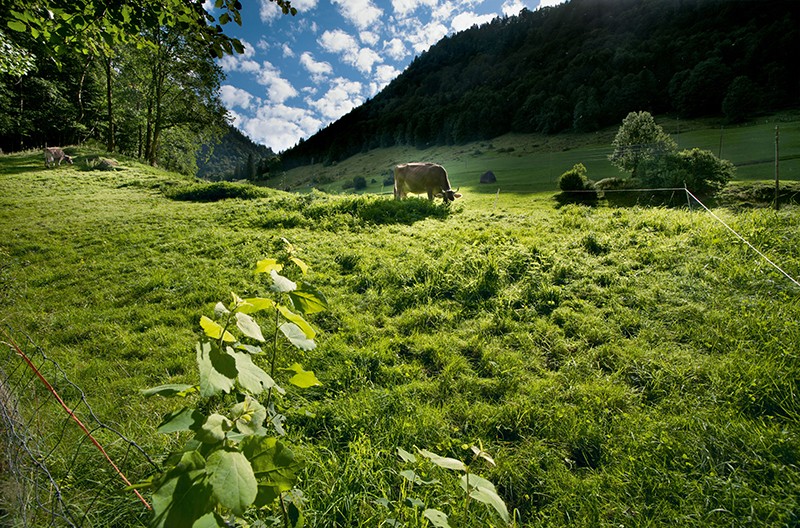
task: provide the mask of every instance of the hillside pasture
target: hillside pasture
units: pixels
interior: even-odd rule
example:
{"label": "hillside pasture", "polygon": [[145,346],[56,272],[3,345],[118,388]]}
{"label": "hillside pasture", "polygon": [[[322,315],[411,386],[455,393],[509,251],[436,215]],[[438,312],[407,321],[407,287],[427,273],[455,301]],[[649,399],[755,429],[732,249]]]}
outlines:
{"label": "hillside pasture", "polygon": [[[354,192],[342,188],[343,182],[360,175],[366,179],[368,186],[358,193],[371,194],[392,194],[392,186],[383,184],[395,164],[412,161],[430,161],[442,164],[448,171],[452,185],[470,193],[490,194],[503,193],[525,194],[558,191],[558,177],[577,163],[584,163],[592,181],[615,177],[628,177],[608,161],[612,141],[617,129],[612,128],[590,134],[564,134],[555,136],[510,134],[493,139],[456,146],[433,146],[429,148],[397,147],[371,150],[330,166],[318,164],[297,168],[266,182],[268,186],[302,192],[315,188],[331,193]],[[775,127],[780,126],[782,140],[780,146],[780,176],[783,181],[800,181],[800,121],[795,113],[790,112],[736,125],[728,125],[715,121],[682,121],[662,116],[657,121],[676,141],[680,149],[702,148],[734,163],[737,168],[737,181],[774,180]],[[491,169],[497,177],[497,184],[479,184],[480,175]]]}
{"label": "hillside pasture", "polygon": [[[208,190],[195,181],[124,160],[120,171],[100,172],[79,164],[45,171],[35,153],[0,156],[0,280],[1,324],[31,337],[83,388],[97,413],[160,459],[181,439],[155,433],[162,415],[174,407],[169,400],[142,397],[140,390],[165,383],[197,383],[194,349],[201,315],[213,316],[215,302],[262,293],[267,286],[252,273],[256,261],[279,253],[286,237],[312,269],[307,279],[328,297],[330,310],[309,318],[319,333],[314,351],[280,353],[282,367],[299,360],[323,382],[322,387],[290,392],[281,408],[289,435],[306,465],[301,485],[307,525],[317,527],[378,526],[401,522],[410,527],[428,526],[423,506],[447,512],[452,527],[502,526],[496,514],[475,501],[466,503],[455,476],[423,462],[414,467],[420,480],[408,479],[410,464],[396,455],[398,447],[413,453],[416,447],[470,462],[472,471],[493,481],[518,526],[791,526],[800,522],[800,289],[701,209],[563,205],[542,185],[523,186],[524,163],[513,150],[490,166],[478,166],[475,150],[435,150],[463,189],[485,167],[497,171],[502,191],[472,192],[449,207],[417,199],[397,203],[389,196],[333,196],[322,193],[240,192],[225,186],[222,200],[208,201]],[[795,278],[800,276],[800,216],[795,205],[780,209],[715,209],[716,214]],[[117,526],[143,526],[147,514],[132,507],[130,517],[105,511]],[[566,168],[579,161],[597,173],[578,147],[552,154]],[[468,446],[480,444],[496,460],[496,467],[469,459]],[[270,524],[274,510],[248,514]],[[0,509],[13,520],[14,504],[1,504]],[[355,161],[334,168],[357,173]],[[382,162],[412,153],[398,150]],[[516,193],[502,190],[516,180]],[[507,147],[498,140],[488,152]],[[543,163],[540,178],[552,177]]]}

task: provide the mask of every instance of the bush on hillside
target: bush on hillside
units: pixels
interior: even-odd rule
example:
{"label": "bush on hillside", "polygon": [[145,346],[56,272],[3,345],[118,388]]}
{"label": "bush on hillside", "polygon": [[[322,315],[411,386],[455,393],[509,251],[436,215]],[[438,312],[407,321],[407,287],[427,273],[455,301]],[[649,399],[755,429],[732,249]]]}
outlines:
{"label": "bush on hillside", "polygon": [[211,202],[234,198],[243,199],[254,199],[266,197],[272,195],[271,191],[250,185],[225,182],[216,182],[212,183],[198,183],[173,187],[164,191],[165,196],[173,200],[186,201]]}
{"label": "bush on hillside", "polygon": [[735,167],[730,161],[717,158],[711,151],[694,148],[671,153],[656,159],[647,161],[640,168],[640,176],[643,186],[650,188],[688,188],[692,193],[711,196],[720,191],[733,177],[735,173]]}
{"label": "bush on hillside", "polygon": [[581,191],[587,188],[588,180],[586,167],[581,163],[573,165],[573,168],[563,173],[559,179],[559,186],[560,190],[565,192],[574,191]]}

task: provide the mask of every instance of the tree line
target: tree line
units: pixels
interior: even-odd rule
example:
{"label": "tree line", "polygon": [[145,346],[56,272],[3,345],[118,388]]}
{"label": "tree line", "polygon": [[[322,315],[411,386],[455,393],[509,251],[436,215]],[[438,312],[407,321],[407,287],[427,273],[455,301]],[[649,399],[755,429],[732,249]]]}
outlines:
{"label": "tree line", "polygon": [[286,168],[318,161],[335,162],[361,151],[394,145],[459,144],[475,140],[489,139],[508,132],[553,134],[568,131],[590,132],[616,124],[631,111],[647,111],[655,115],[669,114],[681,117],[721,116],[733,122],[800,103],[800,72],[793,61],[800,35],[800,11],[793,0],[572,0],[564,4],[531,12],[524,9],[518,16],[500,18],[447,37],[415,59],[404,72],[373,99],[282,154]]}

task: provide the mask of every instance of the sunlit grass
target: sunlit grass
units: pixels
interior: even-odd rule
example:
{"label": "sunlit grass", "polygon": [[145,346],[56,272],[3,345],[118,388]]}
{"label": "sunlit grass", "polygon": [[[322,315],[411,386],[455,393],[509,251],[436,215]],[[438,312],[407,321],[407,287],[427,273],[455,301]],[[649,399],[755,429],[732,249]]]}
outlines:
{"label": "sunlit grass", "polygon": [[[409,527],[427,525],[412,498],[452,514],[454,526],[488,526],[497,519],[478,508],[464,512],[458,486],[430,467],[423,476],[441,484],[404,489],[397,446],[413,452],[415,446],[458,458],[466,457],[463,447],[481,441],[498,466],[476,466],[476,471],[492,480],[522,526],[676,526],[789,525],[798,523],[800,377],[798,288],[701,209],[559,205],[550,194],[470,193],[450,207],[417,199],[397,203],[388,196],[334,197],[322,194],[248,193],[215,201],[173,200],[175,188],[189,184],[179,178],[127,162],[112,174],[69,167],[46,171],[37,167],[38,154],[0,156],[0,294],[2,321],[27,333],[68,371],[99,413],[158,456],[174,441],[154,432],[167,403],[141,397],[139,390],[163,383],[192,383],[196,378],[193,347],[198,319],[232,291],[249,296],[264,287],[251,272],[256,260],[270,256],[289,238],[312,268],[313,283],[327,295],[331,310],[313,317],[319,347],[298,357],[324,384],[302,393],[285,410],[288,431],[308,462],[301,485],[311,526],[375,526],[401,514]],[[780,209],[718,209],[714,212],[793,276],[800,276],[800,219],[796,205]]]}

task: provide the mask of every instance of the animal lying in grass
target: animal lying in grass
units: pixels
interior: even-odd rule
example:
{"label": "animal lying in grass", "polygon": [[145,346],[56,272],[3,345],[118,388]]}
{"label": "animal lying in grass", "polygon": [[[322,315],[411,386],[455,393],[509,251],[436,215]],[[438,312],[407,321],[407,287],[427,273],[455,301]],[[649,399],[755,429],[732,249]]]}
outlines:
{"label": "animal lying in grass", "polygon": [[54,148],[45,148],[44,151],[45,167],[48,168],[52,166],[56,166],[56,161],[60,167],[61,162],[65,160],[68,164],[73,164],[72,157],[65,154],[61,148],[52,147]]}
{"label": "animal lying in grass", "polygon": [[446,170],[441,165],[430,163],[407,163],[396,165],[394,172],[394,197],[398,200],[406,198],[407,193],[427,193],[429,200],[433,200],[434,196],[443,198],[444,202],[448,203],[463,196],[451,188]]}

